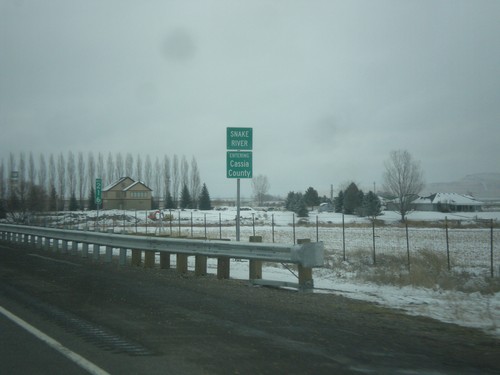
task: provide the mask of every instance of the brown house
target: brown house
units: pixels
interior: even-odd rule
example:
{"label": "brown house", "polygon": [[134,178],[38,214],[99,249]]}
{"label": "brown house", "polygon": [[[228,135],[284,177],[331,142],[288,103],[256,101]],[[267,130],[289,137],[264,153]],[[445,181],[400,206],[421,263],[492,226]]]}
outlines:
{"label": "brown house", "polygon": [[143,183],[139,181],[135,181],[129,177],[123,177],[102,189],[103,209],[141,210],[150,210],[152,205],[152,190]]}

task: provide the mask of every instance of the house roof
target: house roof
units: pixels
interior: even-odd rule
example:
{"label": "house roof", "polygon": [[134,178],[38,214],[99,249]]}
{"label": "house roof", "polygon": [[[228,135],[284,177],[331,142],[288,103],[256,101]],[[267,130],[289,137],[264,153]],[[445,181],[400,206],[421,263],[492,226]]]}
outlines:
{"label": "house roof", "polygon": [[447,204],[467,206],[479,206],[483,204],[483,203],[477,200],[472,197],[455,193],[437,193],[431,195],[427,197],[419,197],[411,203],[416,204]]}
{"label": "house roof", "polygon": [[132,188],[137,185],[141,185],[145,187],[147,189],[151,191],[153,190],[151,189],[142,182],[141,181],[137,181],[127,187],[123,189],[123,191],[127,191],[131,189]]}
{"label": "house roof", "polygon": [[103,191],[107,191],[111,190],[121,183],[126,180],[130,180],[132,182],[125,187],[126,188],[121,189],[122,191],[126,191],[135,186],[139,184],[143,186],[147,189],[151,191],[153,190],[149,188],[149,187],[142,182],[140,181],[134,181],[132,178],[128,177],[121,177],[121,178],[117,180],[106,186],[103,190]]}

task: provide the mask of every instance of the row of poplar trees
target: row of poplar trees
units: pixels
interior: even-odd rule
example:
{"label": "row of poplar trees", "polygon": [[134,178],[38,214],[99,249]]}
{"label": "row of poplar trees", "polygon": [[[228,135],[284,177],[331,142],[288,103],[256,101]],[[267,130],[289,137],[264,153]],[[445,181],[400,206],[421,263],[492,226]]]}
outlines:
{"label": "row of poplar trees", "polygon": [[160,199],[164,200],[165,208],[201,208],[206,209],[211,206],[207,187],[201,183],[197,161],[193,156],[189,163],[186,157],[170,156],[156,157],[118,153],[114,155],[110,153],[106,156],[101,153],[95,154],[91,152],[86,153],[70,151],[66,154],[50,155],[41,154],[36,157],[31,153],[10,154],[8,160],[0,159],[0,217],[5,217],[7,212],[22,211],[31,212],[88,209],[95,209],[95,193],[94,188],[96,178],[101,178],[104,187],[122,177],[127,176],[135,180],[141,181],[153,190],[153,206],[158,207]]}

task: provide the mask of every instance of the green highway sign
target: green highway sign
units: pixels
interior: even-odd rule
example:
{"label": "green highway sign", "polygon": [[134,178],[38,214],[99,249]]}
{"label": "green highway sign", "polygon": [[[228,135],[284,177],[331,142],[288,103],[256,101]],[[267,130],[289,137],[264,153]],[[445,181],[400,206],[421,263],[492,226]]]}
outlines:
{"label": "green highway sign", "polygon": [[95,191],[95,203],[99,205],[102,203],[102,180],[101,178],[97,178],[96,180]]}
{"label": "green highway sign", "polygon": [[246,151],[242,152],[240,151],[227,151],[227,178],[252,178],[253,171],[252,164],[252,151]]}
{"label": "green highway sign", "polygon": [[227,127],[227,150],[252,150],[253,144],[253,128],[231,128]]}

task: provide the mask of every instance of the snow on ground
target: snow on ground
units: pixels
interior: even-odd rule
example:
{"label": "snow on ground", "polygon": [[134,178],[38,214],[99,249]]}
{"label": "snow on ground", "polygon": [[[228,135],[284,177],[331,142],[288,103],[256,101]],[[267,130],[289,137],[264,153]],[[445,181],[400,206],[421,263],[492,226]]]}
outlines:
{"label": "snow on ground", "polygon": [[[368,301],[403,311],[408,314],[425,316],[447,322],[480,329],[500,339],[500,291],[493,294],[469,293],[453,290],[433,289],[409,286],[380,285],[362,280],[354,274],[344,273],[339,277],[335,268],[320,268],[313,271],[315,292],[336,294],[351,298]],[[242,223],[242,240],[253,234],[262,235],[265,242],[293,243],[292,231],[296,238],[311,238],[314,242],[317,236],[324,242],[327,255],[338,254],[342,246],[342,227],[333,227],[297,226],[294,230],[292,224],[300,220],[288,212],[274,211],[268,212],[246,209],[241,211]],[[236,214],[235,208],[228,208],[222,211],[170,211],[173,221],[164,223],[164,231],[189,237],[206,235],[210,238],[229,238],[234,240],[235,235],[234,222]],[[463,270],[478,275],[488,275],[490,234],[488,227],[475,229],[450,229],[450,235],[453,267],[459,272]],[[491,212],[448,214],[433,212],[411,212],[407,219],[414,221],[430,221],[440,223],[436,228],[412,228],[410,236],[412,256],[422,248],[438,252],[447,249],[442,224],[445,218],[457,224],[476,223],[478,219],[500,221],[500,212]],[[348,224],[369,224],[369,219],[332,213],[313,213],[305,221],[311,224],[342,224],[342,219],[346,224],[346,233],[348,248],[348,257],[352,257],[350,250],[370,249],[372,244],[371,226],[348,226]],[[121,231],[158,232],[157,223],[149,221],[149,228],[144,226],[148,212],[126,212],[115,210],[99,212],[100,217],[108,217],[101,225],[106,230]],[[380,218],[388,227],[377,228],[377,250],[386,254],[396,254],[406,247],[406,240],[401,229],[390,227],[401,219],[395,212],[385,212]],[[287,269],[279,265],[263,267],[263,279],[297,283],[297,277]],[[248,262],[233,260],[231,264],[231,278],[248,280]],[[499,277],[500,252],[498,248],[500,230],[494,229],[495,277]],[[84,212],[81,216],[90,217],[84,227],[96,226],[93,220],[97,212]],[[208,268],[209,273],[216,273],[216,259],[209,259]],[[59,225],[67,223],[71,228],[75,225],[71,218],[59,218]],[[194,259],[190,258],[190,267],[194,270]],[[78,214],[72,213],[73,220]],[[175,264],[174,256],[171,264]]]}
{"label": "snow on ground", "polygon": [[[425,316],[445,322],[478,329],[496,337],[500,338],[500,292],[490,295],[484,295],[478,292],[470,293],[419,288],[409,286],[401,287],[386,285],[380,285],[349,279],[340,280],[334,276],[332,270],[326,269],[313,269],[315,293],[327,293],[344,296],[349,298],[376,303],[386,307],[401,310],[410,315]],[[285,268],[263,266],[263,279],[297,283],[297,277]],[[233,261],[231,263],[231,278],[244,280],[248,278],[248,261]],[[216,260],[209,260],[207,272],[216,274]],[[194,271],[194,258],[190,266]],[[171,264],[175,264],[174,258]]]}

